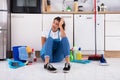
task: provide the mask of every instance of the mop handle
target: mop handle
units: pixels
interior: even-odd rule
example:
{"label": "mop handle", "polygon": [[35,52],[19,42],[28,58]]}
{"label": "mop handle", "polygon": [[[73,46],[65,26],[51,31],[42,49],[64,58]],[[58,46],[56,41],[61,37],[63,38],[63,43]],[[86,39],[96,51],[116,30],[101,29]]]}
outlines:
{"label": "mop handle", "polygon": [[95,55],[97,55],[97,45],[96,32],[96,11],[97,13],[96,6],[96,0],[94,0],[94,21],[95,27],[94,25],[95,29]]}

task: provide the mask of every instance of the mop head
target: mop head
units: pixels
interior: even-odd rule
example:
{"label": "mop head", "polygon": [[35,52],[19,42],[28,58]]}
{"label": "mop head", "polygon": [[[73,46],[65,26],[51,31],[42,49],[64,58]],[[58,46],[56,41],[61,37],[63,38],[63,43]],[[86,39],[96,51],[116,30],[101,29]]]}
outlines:
{"label": "mop head", "polygon": [[88,60],[97,60],[97,61],[101,59],[101,55],[92,55],[88,57]]}
{"label": "mop head", "polygon": [[102,54],[102,56],[100,60],[100,65],[103,66],[108,66],[108,64],[106,60]]}

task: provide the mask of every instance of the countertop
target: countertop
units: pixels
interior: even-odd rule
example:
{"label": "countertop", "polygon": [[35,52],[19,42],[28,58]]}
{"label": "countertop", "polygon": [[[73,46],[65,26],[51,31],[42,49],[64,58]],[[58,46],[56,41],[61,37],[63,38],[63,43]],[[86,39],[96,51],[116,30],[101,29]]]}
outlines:
{"label": "countertop", "polygon": [[[92,12],[41,12],[44,14],[94,14],[94,12],[90,11]],[[106,11],[104,12],[97,12],[97,14],[120,14],[120,10],[119,12],[110,12]]]}

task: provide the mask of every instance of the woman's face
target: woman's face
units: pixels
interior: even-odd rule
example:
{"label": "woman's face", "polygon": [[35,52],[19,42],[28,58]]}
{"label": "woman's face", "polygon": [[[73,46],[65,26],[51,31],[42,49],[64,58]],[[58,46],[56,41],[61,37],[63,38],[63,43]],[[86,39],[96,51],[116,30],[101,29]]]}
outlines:
{"label": "woman's face", "polygon": [[59,26],[59,21],[58,20],[54,20],[52,24],[52,31],[55,32],[58,30]]}

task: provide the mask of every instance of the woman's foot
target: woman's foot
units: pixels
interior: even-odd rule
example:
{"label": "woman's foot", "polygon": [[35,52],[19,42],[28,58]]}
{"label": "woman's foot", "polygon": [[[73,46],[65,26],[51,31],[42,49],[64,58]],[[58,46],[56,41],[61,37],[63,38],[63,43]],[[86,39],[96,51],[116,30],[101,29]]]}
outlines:
{"label": "woman's foot", "polygon": [[44,69],[45,69],[51,72],[56,73],[57,71],[58,70],[49,63],[48,63],[44,65]]}
{"label": "woman's foot", "polygon": [[63,69],[63,72],[66,73],[70,71],[70,63],[65,63],[65,65]]}

